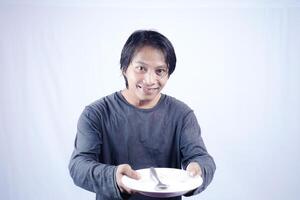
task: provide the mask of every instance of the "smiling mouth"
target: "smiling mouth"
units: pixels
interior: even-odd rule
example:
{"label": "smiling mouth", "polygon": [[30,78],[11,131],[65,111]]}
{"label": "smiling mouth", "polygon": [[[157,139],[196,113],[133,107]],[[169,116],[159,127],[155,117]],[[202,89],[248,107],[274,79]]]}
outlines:
{"label": "smiling mouth", "polygon": [[160,88],[158,87],[153,88],[151,87],[145,87],[138,85],[137,87],[140,89],[142,89],[144,93],[151,93],[155,92]]}

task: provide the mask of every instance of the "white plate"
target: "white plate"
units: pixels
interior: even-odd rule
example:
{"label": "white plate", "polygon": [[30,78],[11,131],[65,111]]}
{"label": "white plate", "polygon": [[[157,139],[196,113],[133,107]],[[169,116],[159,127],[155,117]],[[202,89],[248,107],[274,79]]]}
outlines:
{"label": "white plate", "polygon": [[136,171],[141,175],[141,179],[137,180],[124,176],[122,177],[122,181],[125,186],[142,194],[147,196],[154,197],[170,197],[179,196],[199,187],[203,182],[202,178],[198,175],[199,176],[192,177],[188,175],[187,171],[178,169],[170,168],[155,168],[159,177],[161,181],[170,186],[164,190],[157,190],[155,187],[157,182],[150,176],[150,169],[148,168],[146,169],[141,169]]}

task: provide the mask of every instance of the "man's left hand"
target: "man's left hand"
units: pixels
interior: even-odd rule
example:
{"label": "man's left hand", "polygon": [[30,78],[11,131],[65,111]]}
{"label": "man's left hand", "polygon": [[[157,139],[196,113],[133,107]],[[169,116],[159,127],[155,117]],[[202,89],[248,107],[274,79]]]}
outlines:
{"label": "man's left hand", "polygon": [[189,163],[189,164],[186,169],[186,172],[187,170],[190,176],[195,176],[199,175],[202,176],[202,171],[200,165],[196,162],[193,162]]}

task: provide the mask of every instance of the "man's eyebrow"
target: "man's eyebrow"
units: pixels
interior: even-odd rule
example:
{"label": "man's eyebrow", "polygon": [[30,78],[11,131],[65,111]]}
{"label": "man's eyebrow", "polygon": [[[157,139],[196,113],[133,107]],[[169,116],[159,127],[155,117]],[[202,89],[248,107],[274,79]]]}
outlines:
{"label": "man's eyebrow", "polygon": [[138,63],[143,65],[147,65],[148,64],[141,61],[137,61],[134,63]]}
{"label": "man's eyebrow", "polygon": [[[134,63],[142,64],[143,65],[148,66],[148,64],[142,61],[137,61]],[[155,68],[168,68],[167,65],[163,64],[163,65],[156,66]]]}

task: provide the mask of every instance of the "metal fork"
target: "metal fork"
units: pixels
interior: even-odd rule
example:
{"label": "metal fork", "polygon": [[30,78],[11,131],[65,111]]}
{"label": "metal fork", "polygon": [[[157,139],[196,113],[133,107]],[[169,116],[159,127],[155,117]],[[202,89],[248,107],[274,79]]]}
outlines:
{"label": "metal fork", "polygon": [[150,170],[150,175],[156,179],[158,183],[156,184],[155,188],[158,190],[163,190],[168,188],[169,186],[166,184],[162,183],[158,177],[157,173],[156,172],[155,168],[151,167]]}

